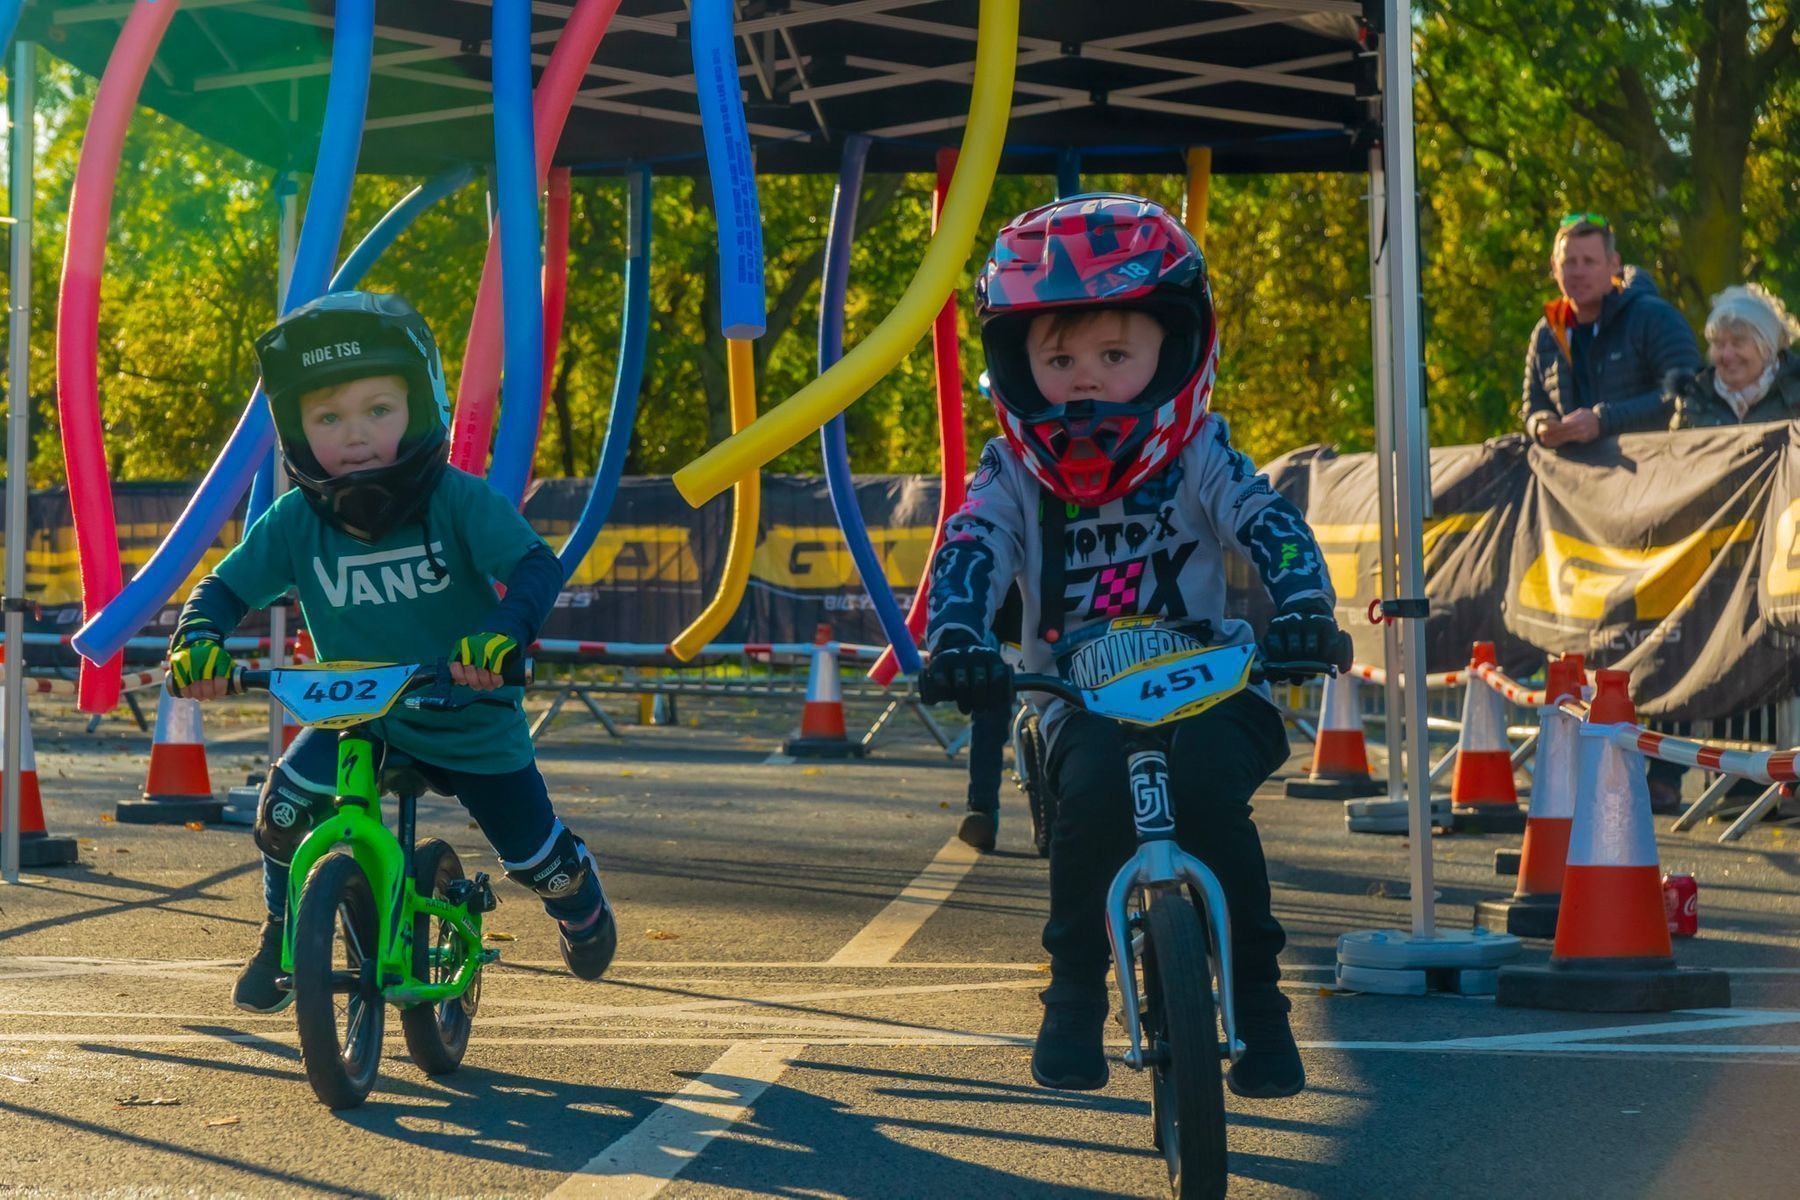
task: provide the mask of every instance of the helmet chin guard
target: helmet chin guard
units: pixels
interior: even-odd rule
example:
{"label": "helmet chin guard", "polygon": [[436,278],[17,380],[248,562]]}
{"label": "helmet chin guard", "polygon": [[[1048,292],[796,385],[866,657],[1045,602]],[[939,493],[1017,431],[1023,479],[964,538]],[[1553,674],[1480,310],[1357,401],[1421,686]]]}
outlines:
{"label": "helmet chin guard", "polygon": [[[1204,256],[1187,230],[1160,206],[1138,197],[1100,192],[1063,199],[1021,215],[1002,230],[976,283],[977,307],[988,364],[989,389],[1005,436],[1035,479],[1062,500],[1091,507],[1127,495],[1175,458],[1205,423],[1217,364],[1217,333]],[[1031,373],[1025,340],[1033,320],[1049,312],[1084,309],[1145,311],[1161,325],[1164,337],[1155,374],[1140,395],[1124,403],[1085,401],[1053,406],[1044,398]]]}

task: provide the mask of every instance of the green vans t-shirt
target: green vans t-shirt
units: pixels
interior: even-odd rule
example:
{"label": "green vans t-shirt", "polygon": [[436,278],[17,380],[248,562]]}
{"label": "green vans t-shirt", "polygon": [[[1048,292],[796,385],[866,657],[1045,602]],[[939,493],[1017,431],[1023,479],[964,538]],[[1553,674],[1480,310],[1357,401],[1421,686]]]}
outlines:
{"label": "green vans t-shirt", "polygon": [[[297,489],[281,495],[218,566],[215,574],[252,609],[266,607],[294,587],[320,659],[429,664],[449,655],[459,638],[478,631],[499,603],[492,583],[506,578],[539,538],[514,507],[483,481],[447,466],[434,487],[427,512],[373,544],[354,539],[322,521]],[[511,709],[484,704],[453,713],[422,712],[397,706],[373,728],[386,741],[423,762],[473,773],[496,774],[518,770],[534,760],[534,748],[519,700],[523,689],[505,688],[484,695],[515,701]],[[454,690],[459,702],[477,694],[459,687]]]}

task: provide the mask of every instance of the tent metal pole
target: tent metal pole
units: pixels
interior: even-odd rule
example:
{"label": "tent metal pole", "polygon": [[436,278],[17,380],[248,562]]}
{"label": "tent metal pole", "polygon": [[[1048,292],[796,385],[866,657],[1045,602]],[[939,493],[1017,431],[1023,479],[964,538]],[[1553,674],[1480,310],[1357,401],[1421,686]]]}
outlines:
{"label": "tent metal pole", "polygon": [[[1411,7],[1401,0],[1385,0],[1386,27],[1382,40],[1385,173],[1392,415],[1395,445],[1398,599],[1424,598],[1422,528],[1427,502],[1427,435],[1423,411],[1414,139]],[[1435,937],[1431,820],[1426,741],[1424,626],[1422,617],[1398,621],[1405,686],[1404,704],[1411,869],[1411,914],[1414,938]]]}
{"label": "tent metal pole", "polygon": [[26,586],[26,541],[30,410],[29,373],[31,235],[33,210],[34,44],[22,40],[15,45],[11,83],[10,173],[12,218],[9,299],[9,367],[8,390],[4,629],[7,665],[3,722],[3,791],[0,796],[5,818],[0,833],[0,879],[14,885],[20,878],[20,825],[22,748],[25,728],[23,602]]}
{"label": "tent metal pole", "polygon": [[[288,175],[279,184],[280,217],[278,245],[278,289],[275,303],[278,314],[284,303],[293,268],[297,239],[298,209],[298,181]],[[276,668],[286,665],[285,645],[288,634],[288,607],[283,601],[270,607],[270,636],[269,659]],[[271,696],[268,708],[268,747],[270,764],[278,761],[284,749],[284,708]],[[286,490],[288,482],[282,457],[278,449],[273,453],[274,471],[274,493],[277,498]]]}
{"label": "tent metal pole", "polygon": [[[1397,595],[1397,552],[1395,527],[1394,416],[1391,398],[1392,377],[1389,336],[1390,297],[1386,267],[1386,190],[1381,148],[1370,150],[1368,207],[1372,353],[1379,502],[1379,550],[1378,595],[1385,598]],[[1388,799],[1403,802],[1408,794],[1404,775],[1406,726],[1400,666],[1401,657],[1398,625],[1390,621],[1382,625],[1385,712],[1391,715],[1386,735]]]}

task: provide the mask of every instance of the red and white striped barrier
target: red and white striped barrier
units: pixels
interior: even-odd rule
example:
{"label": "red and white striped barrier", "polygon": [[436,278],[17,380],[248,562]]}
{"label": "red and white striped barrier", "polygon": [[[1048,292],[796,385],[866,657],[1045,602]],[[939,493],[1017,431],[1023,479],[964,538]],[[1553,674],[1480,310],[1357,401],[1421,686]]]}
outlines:
{"label": "red and white striped barrier", "polygon": [[[885,647],[834,642],[821,645],[813,643],[710,643],[700,649],[695,656],[716,655],[766,656],[771,655],[811,655],[826,649],[840,659],[871,661],[879,659]],[[659,658],[671,655],[669,645],[660,643],[615,642],[562,639],[541,639],[528,648],[536,651],[566,655]]]}
{"label": "red and white striped barrier", "polygon": [[[1469,673],[1465,670],[1458,671],[1426,673],[1425,681],[1427,689],[1446,689],[1463,686]],[[1374,665],[1357,662],[1344,674],[1384,687],[1389,677],[1385,669]]]}

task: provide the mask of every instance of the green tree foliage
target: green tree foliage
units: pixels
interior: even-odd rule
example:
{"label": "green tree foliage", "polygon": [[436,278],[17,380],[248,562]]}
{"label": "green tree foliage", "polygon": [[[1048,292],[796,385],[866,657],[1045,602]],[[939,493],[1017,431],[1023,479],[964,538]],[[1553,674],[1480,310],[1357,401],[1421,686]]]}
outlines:
{"label": "green tree foliage", "polygon": [[[1418,155],[1428,389],[1434,440],[1465,443],[1512,430],[1525,338],[1553,290],[1546,271],[1550,237],[1563,212],[1599,209],[1617,225],[1627,261],[1645,265],[1697,325],[1718,285],[1753,277],[1800,302],[1800,84],[1788,1],[1418,0]],[[197,478],[223,443],[256,382],[250,339],[274,317],[280,219],[275,174],[144,110],[128,133],[103,286],[99,366],[109,460],[118,479]],[[1215,179],[1207,240],[1223,355],[1213,406],[1231,420],[1237,441],[1260,460],[1312,441],[1366,449],[1372,441],[1365,178],[1357,174]],[[653,208],[652,329],[629,471],[660,474],[677,468],[729,430],[710,199],[705,179],[658,177]],[[574,188],[568,306],[536,468],[541,476],[591,472],[604,434],[616,357],[625,240],[624,189],[618,178],[577,178]],[[67,205],[95,83],[46,57],[40,79],[37,229],[33,289],[34,484],[59,481],[63,465],[55,404],[54,317]],[[818,285],[833,179],[766,178],[762,189],[771,322],[757,349],[759,405],[766,410],[815,375]],[[431,320],[456,380],[488,235],[479,182],[427,213],[372,272],[366,285],[405,292]],[[847,305],[847,345],[873,330],[905,287],[929,240],[930,177],[871,176],[864,188]],[[933,471],[939,452],[931,344],[928,337],[847,414],[854,468],[860,471]],[[997,427],[974,385],[982,365],[969,285],[1001,223],[1053,194],[1048,175],[1000,178],[958,286],[966,434],[972,454]],[[365,176],[355,186],[343,252],[417,181]],[[1133,191],[1178,207],[1182,181],[1158,176],[1091,178],[1087,186]],[[818,471],[817,439],[808,439],[772,464],[782,471]]]}

